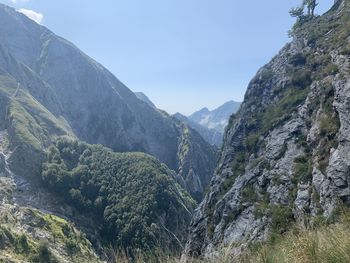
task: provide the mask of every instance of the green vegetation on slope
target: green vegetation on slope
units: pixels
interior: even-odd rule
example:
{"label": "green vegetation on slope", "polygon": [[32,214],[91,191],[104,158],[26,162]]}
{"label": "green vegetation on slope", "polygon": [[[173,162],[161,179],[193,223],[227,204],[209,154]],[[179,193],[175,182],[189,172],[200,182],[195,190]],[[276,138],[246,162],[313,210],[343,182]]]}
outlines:
{"label": "green vegetation on slope", "polygon": [[69,134],[69,132],[65,125],[53,115],[35,99],[15,80],[8,75],[0,75],[0,98],[6,99],[7,104],[0,105],[5,115],[3,118],[9,121],[7,128],[12,131],[12,140],[13,147],[17,146],[20,143],[25,143],[30,145],[36,149],[41,149],[50,143],[52,134],[61,135]]}
{"label": "green vegetation on slope", "polygon": [[14,215],[5,209],[0,212],[0,262],[17,262],[50,263],[58,263],[68,259],[74,262],[99,262],[97,256],[93,253],[91,243],[67,221],[54,215],[45,214],[33,209],[24,209],[20,208]]}
{"label": "green vegetation on slope", "polygon": [[169,169],[154,158],[148,155],[140,153],[115,153],[106,148],[96,145],[92,146],[88,144],[61,138],[48,151],[48,160],[43,167],[43,181],[52,190],[65,197],[66,201],[81,211],[93,216],[104,238],[115,246],[121,248],[137,248],[148,250],[158,246],[163,248],[178,249],[182,240],[185,236],[185,230],[191,216],[194,202],[173,180]]}
{"label": "green vegetation on slope", "polygon": [[64,120],[58,119],[53,115],[33,97],[29,94],[30,93],[8,74],[0,72],[0,112],[1,130],[7,129],[8,133],[9,145],[10,150],[16,149],[11,156],[13,165],[11,168],[16,174],[28,176],[39,176],[44,155],[43,151],[51,142],[56,136],[69,135],[73,137],[72,132],[66,126]]}

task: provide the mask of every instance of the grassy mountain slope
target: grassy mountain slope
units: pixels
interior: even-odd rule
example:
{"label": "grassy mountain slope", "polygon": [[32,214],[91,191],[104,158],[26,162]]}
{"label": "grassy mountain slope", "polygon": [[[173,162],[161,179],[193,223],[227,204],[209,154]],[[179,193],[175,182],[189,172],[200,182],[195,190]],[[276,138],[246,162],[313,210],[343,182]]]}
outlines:
{"label": "grassy mountain slope", "polygon": [[43,150],[49,145],[55,137],[65,135],[74,136],[69,128],[62,119],[58,119],[51,113],[32,96],[28,90],[23,87],[11,76],[4,72],[0,72],[0,90],[1,110],[1,130],[6,130],[9,135],[9,150],[13,151],[10,162],[12,166],[13,171],[23,174],[31,175],[40,173],[41,169],[41,164],[43,160],[44,156]]}
{"label": "grassy mountain slope", "polygon": [[13,263],[28,262],[54,263],[63,262],[100,262],[99,259],[93,251],[91,243],[85,238],[83,234],[74,228],[74,226],[63,219],[52,215],[44,214],[39,211],[33,209],[12,207],[12,213],[2,206],[0,217],[1,215],[0,223],[0,262],[15,262]]}

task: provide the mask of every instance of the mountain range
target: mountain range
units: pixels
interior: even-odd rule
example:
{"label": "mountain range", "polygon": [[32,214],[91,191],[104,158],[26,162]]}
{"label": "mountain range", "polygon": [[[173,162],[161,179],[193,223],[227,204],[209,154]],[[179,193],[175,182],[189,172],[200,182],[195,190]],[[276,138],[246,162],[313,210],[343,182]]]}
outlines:
{"label": "mountain range", "polygon": [[[231,115],[237,112],[241,104],[240,102],[229,101],[215,109],[211,111],[207,108],[204,108],[200,110],[195,112],[189,116],[186,116],[180,113],[176,113],[172,116],[174,117],[187,125],[198,132],[209,144],[218,147],[220,147],[222,143],[224,131],[229,119]],[[135,94],[138,98],[154,108],[157,108],[151,100],[147,96],[147,95],[141,92],[135,92]]]}
{"label": "mountain range", "polygon": [[238,111],[241,104],[240,102],[230,101],[225,103],[217,108],[211,111],[207,108],[204,108],[196,112],[195,112],[188,117],[191,120],[197,123],[210,129],[214,129],[223,133],[228,123],[228,120],[232,114],[237,112]]}
{"label": "mountain range", "polygon": [[[178,114],[172,116],[154,106],[144,93],[134,93],[105,68],[82,52],[76,46],[11,8],[0,3],[0,262],[80,263],[85,262],[274,262],[349,262],[350,146],[350,0],[338,0],[328,12],[321,16],[297,13],[297,21],[290,33],[292,38],[271,61],[260,69],[250,82],[243,103],[229,102],[211,112],[206,107],[188,117]],[[221,133],[222,141],[213,137],[213,131]],[[221,145],[220,152],[214,145]]]}
{"label": "mountain range", "polygon": [[195,112],[187,117],[179,113],[173,114],[176,118],[187,124],[195,130],[210,144],[219,147],[221,146],[223,140],[223,136],[226,126],[231,115],[237,112],[241,104],[240,102],[230,101],[225,103],[217,108],[211,111],[207,107]]}
{"label": "mountain range", "polygon": [[[13,9],[0,4],[0,113],[0,145],[3,189],[10,190],[1,196],[5,205],[1,211],[7,216],[14,207],[21,213],[36,214],[30,218],[17,219],[23,231],[13,231],[12,236],[22,235],[28,244],[33,244],[32,258],[38,257],[40,246],[37,235],[44,235],[50,241],[52,233],[45,231],[44,223],[40,233],[31,233],[29,227],[33,220],[48,219],[47,224],[51,224],[51,214],[58,225],[62,217],[70,222],[76,222],[75,212],[92,219],[85,224],[78,224],[81,230],[86,225],[90,240],[99,240],[98,235],[107,240],[107,235],[99,224],[105,221],[117,232],[124,231],[128,246],[136,246],[142,238],[129,239],[128,235],[148,232],[152,241],[166,240],[183,240],[195,202],[192,198],[200,201],[214,171],[216,160],[216,149],[210,145],[192,128],[141,100],[103,66],[86,55],[70,42],[60,37]],[[120,168],[132,181],[124,181],[122,185],[133,183],[139,178],[139,186],[144,186],[146,197],[135,195],[133,202],[125,204],[121,202],[131,193],[123,191],[117,196],[115,191],[105,189],[113,185],[96,186],[91,184],[96,177],[107,181],[116,172],[121,173]],[[106,170],[100,177],[96,173],[103,171],[83,164],[78,160],[90,152],[93,158],[103,155],[110,156],[108,161],[115,170]],[[107,213],[116,209],[128,209],[140,201],[145,205],[135,210],[129,217],[115,218],[115,212]],[[49,242],[49,248],[56,258],[64,258],[66,250],[53,242]],[[73,234],[79,232],[67,224],[72,231],[72,241],[63,235],[61,242],[77,242]],[[120,152],[141,152],[145,154],[132,155],[111,155],[111,151]],[[43,204],[41,200],[29,202],[41,194],[47,196],[47,204]],[[100,144],[110,149],[100,150],[83,143]],[[117,223],[128,222],[128,228],[116,229]],[[117,236],[108,236],[109,242],[114,243],[118,240]],[[90,218],[91,212],[88,208],[101,210]],[[139,219],[140,210],[145,209],[144,219]],[[55,143],[57,148],[53,154],[49,150]],[[175,251],[179,245],[177,241],[172,246]],[[75,257],[85,258],[79,251]],[[17,243],[7,242],[8,246],[13,247]],[[169,204],[163,199],[173,197]],[[90,245],[86,249],[94,255]],[[173,214],[180,209],[185,213]],[[77,159],[75,164],[72,159],[74,155]],[[106,163],[103,169],[111,167]],[[16,197],[22,191],[22,198]],[[79,180],[87,180],[81,185]],[[153,219],[144,222],[146,217]],[[49,191],[51,186],[56,191]],[[100,230],[90,233],[95,228]],[[68,205],[67,209],[59,209]],[[57,206],[51,205],[57,201]]]}

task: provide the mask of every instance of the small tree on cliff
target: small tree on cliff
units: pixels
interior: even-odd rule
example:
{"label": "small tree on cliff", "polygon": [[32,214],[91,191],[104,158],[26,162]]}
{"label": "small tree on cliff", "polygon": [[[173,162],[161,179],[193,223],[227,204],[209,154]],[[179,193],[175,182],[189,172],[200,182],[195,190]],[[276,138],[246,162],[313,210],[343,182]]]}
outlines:
{"label": "small tree on cliff", "polygon": [[[291,9],[289,12],[291,16],[297,18],[297,21],[293,27],[289,32],[289,36],[294,36],[296,30],[305,22],[315,17],[315,9],[318,4],[316,0],[303,0],[300,6]],[[307,13],[306,14],[304,13],[305,9],[307,9]]]}
{"label": "small tree on cliff", "polygon": [[316,1],[317,0],[304,0],[303,6],[306,6],[308,11],[308,17],[314,17],[314,13],[315,9],[318,4]]}
{"label": "small tree on cliff", "polygon": [[[315,14],[315,9],[318,4],[316,0],[303,0],[301,5],[295,8],[292,8],[289,13],[290,13],[291,16],[294,17],[298,18],[299,21],[303,21],[307,19],[313,18]],[[305,7],[307,10],[307,14],[304,14]]]}
{"label": "small tree on cliff", "polygon": [[298,20],[302,20],[304,16],[304,7],[302,6],[298,7],[296,7],[291,9],[289,12],[292,17],[296,17]]}

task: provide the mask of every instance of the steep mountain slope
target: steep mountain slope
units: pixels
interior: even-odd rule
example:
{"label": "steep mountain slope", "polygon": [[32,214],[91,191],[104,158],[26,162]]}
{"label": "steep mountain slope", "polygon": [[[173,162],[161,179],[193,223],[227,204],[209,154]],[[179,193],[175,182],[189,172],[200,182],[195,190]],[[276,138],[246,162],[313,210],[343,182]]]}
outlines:
{"label": "steep mountain slope", "polygon": [[156,108],[155,104],[147,97],[147,95],[142,92],[134,92],[134,93],[138,99],[142,100],[143,101],[149,105],[150,106],[154,108]]}
{"label": "steep mountain slope", "polygon": [[217,130],[209,128],[203,125],[197,123],[191,120],[187,117],[179,113],[177,113],[173,115],[173,116],[184,123],[185,123],[189,126],[195,130],[210,144],[219,147],[221,146],[223,138],[223,133]]}
{"label": "steep mountain slope", "polygon": [[[65,217],[73,210],[60,201],[60,198],[52,198],[51,194],[40,188],[34,183],[29,183],[28,179],[24,177],[15,175],[9,168],[8,161],[12,153],[7,151],[8,145],[8,136],[6,132],[0,132],[0,262],[26,262],[101,262],[95,253],[91,243],[82,232],[77,229],[74,224]],[[76,222],[89,222],[87,218],[75,216]],[[82,223],[79,228],[84,228]]]}
{"label": "steep mountain slope", "polygon": [[[3,94],[4,103],[0,104],[1,120],[4,120],[0,125],[9,132],[11,150],[20,145],[12,156],[11,164],[22,159],[28,164],[22,165],[13,165],[12,169],[18,173],[29,173],[34,174],[38,172],[43,155],[41,150],[48,146],[56,136],[66,135],[78,138],[89,143],[98,143],[109,147],[115,151],[139,151],[148,153],[158,158],[176,171],[180,172],[179,156],[186,146],[182,144],[183,127],[170,116],[150,106],[139,99],[105,68],[84,54],[71,43],[55,35],[44,27],[37,24],[11,8],[0,4],[0,39],[0,63],[1,75],[4,80],[3,88],[10,91]],[[200,182],[204,178],[202,184],[206,184],[207,178],[214,172],[195,160],[187,160]],[[202,139],[198,154],[206,156],[206,160],[210,163],[209,167],[214,167],[215,159],[215,149],[208,146],[206,142]],[[19,135],[19,124],[23,126],[21,141],[17,140]],[[33,160],[29,160],[24,156],[33,156]],[[179,173],[185,177],[191,176]],[[23,99],[17,96],[26,96]],[[22,112],[16,115],[18,111]]]}
{"label": "steep mountain slope", "polygon": [[[177,180],[192,196],[195,199],[199,202],[203,199],[203,194],[209,185],[213,175],[209,172],[215,170],[215,164],[217,160],[217,154],[212,152],[213,147],[204,142],[204,139],[195,131],[182,122],[178,122],[178,125],[181,125],[182,129],[181,137],[177,159],[179,166],[179,170]],[[204,155],[198,154],[201,152],[207,152],[212,154]],[[202,174],[198,174],[199,168],[204,169]]]}
{"label": "steep mountain slope", "polygon": [[115,153],[108,149],[101,146],[93,146],[61,137],[48,151],[48,161],[44,164],[43,175],[43,182],[54,192],[63,196],[66,201],[84,214],[92,218],[103,239],[110,242],[119,248],[125,248],[149,250],[159,248],[169,251],[178,251],[186,236],[186,228],[189,223],[195,203],[191,198],[174,180],[174,172],[154,158],[142,153]]}
{"label": "steep mountain slope", "polygon": [[238,111],[241,104],[240,102],[230,101],[211,111],[208,110],[208,108],[204,108],[190,115],[188,118],[193,121],[197,123],[210,129],[214,129],[218,131],[223,133],[228,122],[229,117],[234,113]]}
{"label": "steep mountain slope", "polygon": [[191,233],[185,250],[186,256],[213,256],[223,247],[230,245],[234,254],[252,243],[286,232],[295,220],[308,226],[320,218],[330,219],[340,204],[349,204],[350,197],[349,180],[349,153],[350,75],[349,71],[350,55],[350,0],[337,1],[331,10],[323,16],[314,18],[303,23],[298,23],[294,30],[294,40],[284,47],[276,57],[259,71],[250,83],[243,103],[239,112],[231,117],[226,133],[218,167],[209,191],[204,200],[197,209],[191,224]]}
{"label": "steep mountain slope", "polygon": [[[21,236],[28,241],[29,250],[25,251],[6,233],[1,252],[6,251],[7,260],[20,261],[27,252],[35,257],[42,251],[53,258],[42,262],[100,262],[92,248],[91,241],[95,250],[101,253],[105,247],[113,244],[119,247],[150,248],[158,246],[162,249],[178,250],[185,236],[194,202],[176,180],[199,200],[211,178],[216,158],[215,149],[205,142],[198,133],[169,115],[150,106],[139,99],[110,73],[71,44],[11,8],[0,5],[0,132],[0,154],[6,154],[6,169],[8,173],[1,177],[6,194],[1,210],[5,217],[12,212],[16,214],[11,222],[1,221],[14,237]],[[61,149],[55,159],[50,159],[46,151],[62,136],[68,140],[83,140],[90,143],[98,143],[108,146],[113,150],[78,142]],[[113,153],[112,151],[138,151],[150,153],[167,164],[173,171],[156,159],[143,153]],[[75,163],[70,159],[74,153],[83,155]],[[41,239],[49,241],[49,246],[41,247]],[[43,188],[42,181],[46,183],[49,192]],[[142,246],[146,240],[151,242],[148,246]],[[78,151],[84,148],[84,155]],[[136,216],[142,214],[142,221]],[[89,158],[90,166],[84,158]],[[87,166],[90,172],[84,171]],[[73,231],[67,232],[67,227]]]}

